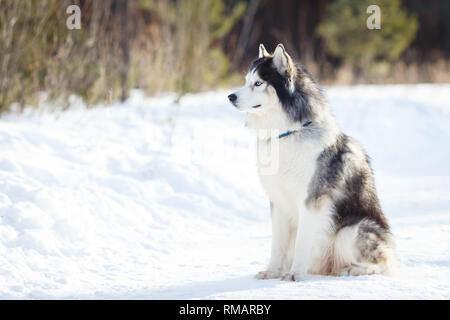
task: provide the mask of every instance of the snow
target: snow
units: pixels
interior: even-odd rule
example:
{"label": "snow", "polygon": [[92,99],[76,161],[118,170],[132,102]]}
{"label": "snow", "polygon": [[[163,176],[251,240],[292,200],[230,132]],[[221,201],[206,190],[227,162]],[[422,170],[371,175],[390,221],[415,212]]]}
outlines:
{"label": "snow", "polygon": [[253,136],[244,126],[244,115],[236,111],[225,99],[231,90],[185,95],[177,105],[170,94],[148,99],[136,90],[126,103],[90,109],[74,108],[64,112],[36,112],[29,110],[20,115],[8,114],[0,119],[0,299],[13,299],[322,299],[450,299],[450,85],[421,85],[335,87],[326,88],[332,109],[343,130],[361,142],[371,157],[382,206],[392,226],[403,267],[397,276],[326,277],[313,275],[301,282],[284,282],[277,280],[254,280],[253,275],[264,269],[269,257],[271,236],[269,206],[256,175]]}

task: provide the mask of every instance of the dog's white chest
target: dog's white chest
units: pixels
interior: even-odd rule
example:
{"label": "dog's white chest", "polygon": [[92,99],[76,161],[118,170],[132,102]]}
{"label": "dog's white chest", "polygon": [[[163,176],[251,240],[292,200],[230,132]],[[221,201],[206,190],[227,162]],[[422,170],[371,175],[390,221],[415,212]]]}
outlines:
{"label": "dog's white chest", "polygon": [[[306,199],[309,184],[316,168],[316,160],[321,150],[320,145],[314,145],[314,141],[310,140],[302,141],[296,136],[286,137],[279,141],[278,150],[268,143],[260,142],[258,153],[258,162],[260,179],[265,190],[268,194],[271,200],[286,198],[295,202]],[[272,152],[269,158],[272,163],[268,164],[268,159],[264,152],[268,153]],[[266,170],[269,164],[271,170]],[[264,150],[270,148],[275,150]]]}

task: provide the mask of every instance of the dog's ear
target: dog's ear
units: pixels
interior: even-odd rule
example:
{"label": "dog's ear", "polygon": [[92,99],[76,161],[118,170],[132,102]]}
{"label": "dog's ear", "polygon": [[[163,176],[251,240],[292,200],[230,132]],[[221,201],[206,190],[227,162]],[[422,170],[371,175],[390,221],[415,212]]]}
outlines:
{"label": "dog's ear", "polygon": [[294,75],[295,69],[294,64],[291,58],[286,51],[283,45],[279,43],[274,52],[273,58],[273,62],[278,72],[282,75],[286,75],[291,77]]}
{"label": "dog's ear", "polygon": [[258,58],[269,57],[270,55],[265,48],[263,44],[260,44],[259,47],[259,54]]}

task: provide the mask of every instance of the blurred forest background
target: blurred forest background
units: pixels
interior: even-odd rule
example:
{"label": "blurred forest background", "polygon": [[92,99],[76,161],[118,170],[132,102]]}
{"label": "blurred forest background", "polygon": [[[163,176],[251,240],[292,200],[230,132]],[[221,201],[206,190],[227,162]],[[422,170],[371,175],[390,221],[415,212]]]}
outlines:
{"label": "blurred forest background", "polygon": [[[268,50],[273,50],[277,43],[283,43],[292,56],[302,62],[322,84],[450,82],[450,1],[442,0],[226,0],[0,0],[0,113],[13,107],[20,110],[26,105],[37,105],[42,93],[62,105],[67,105],[70,95],[78,95],[89,105],[112,102],[126,99],[130,89],[140,88],[150,95],[165,91],[183,93],[243,84],[243,75],[252,60],[256,58],[258,43],[264,43]],[[367,7],[373,3],[381,7],[381,30],[367,30]],[[81,8],[81,30],[68,30],[66,8],[74,3]]]}

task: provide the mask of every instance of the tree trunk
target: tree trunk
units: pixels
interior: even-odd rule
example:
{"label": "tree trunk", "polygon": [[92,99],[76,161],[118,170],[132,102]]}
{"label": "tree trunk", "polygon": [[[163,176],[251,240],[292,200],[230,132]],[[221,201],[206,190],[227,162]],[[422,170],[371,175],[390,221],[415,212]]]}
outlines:
{"label": "tree trunk", "polygon": [[127,100],[128,92],[128,77],[130,57],[129,46],[130,31],[129,24],[129,1],[125,0],[119,0],[117,7],[119,11],[120,27],[120,45],[122,57],[122,64],[120,67],[121,93],[120,97],[121,101]]}

